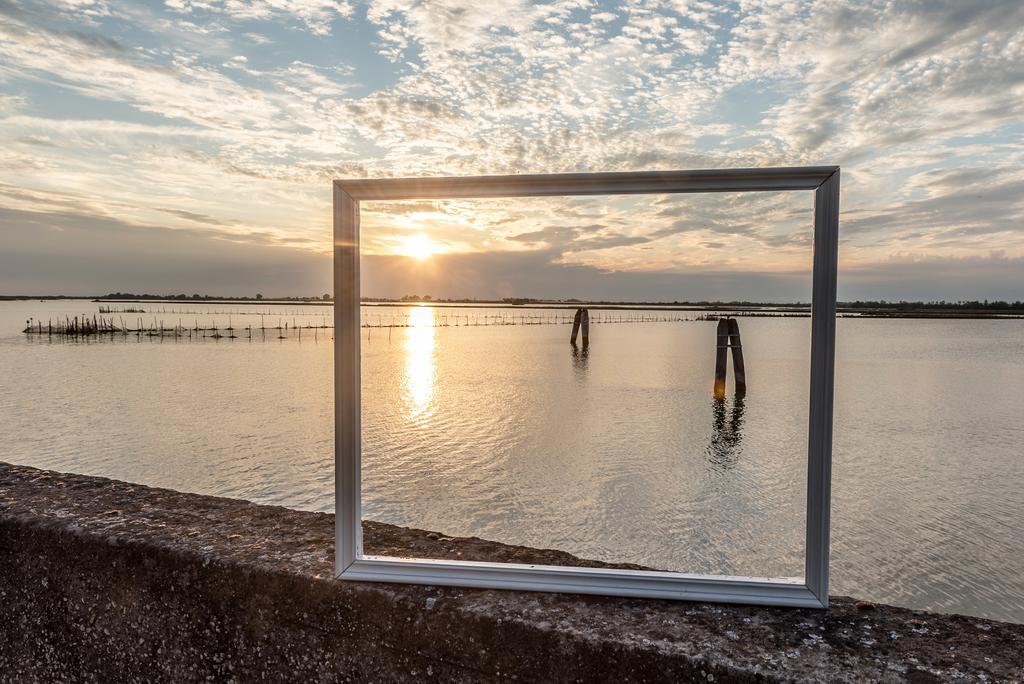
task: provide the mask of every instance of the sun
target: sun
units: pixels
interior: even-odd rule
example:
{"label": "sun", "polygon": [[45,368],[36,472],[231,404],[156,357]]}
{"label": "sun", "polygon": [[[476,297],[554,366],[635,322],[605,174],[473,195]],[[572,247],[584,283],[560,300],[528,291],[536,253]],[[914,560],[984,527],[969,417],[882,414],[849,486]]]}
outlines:
{"label": "sun", "polygon": [[402,239],[399,251],[400,254],[414,258],[418,260],[424,260],[438,252],[438,246],[423,234],[416,234]]}

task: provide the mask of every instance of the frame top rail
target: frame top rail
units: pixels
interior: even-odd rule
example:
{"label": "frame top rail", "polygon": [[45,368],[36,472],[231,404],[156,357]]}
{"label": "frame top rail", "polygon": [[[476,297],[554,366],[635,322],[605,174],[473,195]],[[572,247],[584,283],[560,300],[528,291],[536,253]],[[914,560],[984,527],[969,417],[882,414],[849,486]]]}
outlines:
{"label": "frame top rail", "polygon": [[356,200],[390,200],[589,195],[688,193],[762,191],[814,190],[838,170],[838,166],[737,169],[678,170],[672,171],[504,175],[489,176],[352,179],[336,180],[334,185]]}

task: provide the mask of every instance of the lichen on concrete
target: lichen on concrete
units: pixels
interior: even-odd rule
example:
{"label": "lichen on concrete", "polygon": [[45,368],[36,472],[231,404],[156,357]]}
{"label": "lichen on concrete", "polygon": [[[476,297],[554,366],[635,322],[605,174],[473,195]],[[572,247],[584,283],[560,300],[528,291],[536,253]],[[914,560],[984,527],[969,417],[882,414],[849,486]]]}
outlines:
{"label": "lichen on concrete", "polygon": [[[832,596],[830,610],[821,611],[419,586],[344,582],[333,579],[333,516],[292,510],[0,463],[0,681],[498,681],[1024,681],[1024,626],[954,615],[940,615]],[[364,529],[366,550],[373,554],[529,563],[601,566],[558,551],[533,549],[367,522]]]}

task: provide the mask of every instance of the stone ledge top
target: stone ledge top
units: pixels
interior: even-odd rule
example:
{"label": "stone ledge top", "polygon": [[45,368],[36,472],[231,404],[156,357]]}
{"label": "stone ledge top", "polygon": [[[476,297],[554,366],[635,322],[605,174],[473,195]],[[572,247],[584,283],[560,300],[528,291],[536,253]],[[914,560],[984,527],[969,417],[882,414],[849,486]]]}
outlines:
{"label": "stone ledge top", "polygon": [[[680,657],[739,679],[828,681],[904,680],[1024,681],[1024,626],[957,615],[942,615],[832,596],[829,610],[825,611],[403,585],[349,583],[333,579],[333,515],[252,504],[246,501],[184,493],[94,477],[53,472],[0,462],[0,527],[31,528],[91,539],[109,545],[150,549],[194,563],[240,566],[249,571],[299,576],[339,592],[382,592],[399,604],[424,606],[424,612],[442,607],[471,617],[557,634],[560,638],[607,645],[609,654],[635,653],[647,658]],[[569,565],[604,566],[563,552],[506,545],[474,538],[452,538],[435,533],[367,521],[364,525],[364,545],[372,554]]]}

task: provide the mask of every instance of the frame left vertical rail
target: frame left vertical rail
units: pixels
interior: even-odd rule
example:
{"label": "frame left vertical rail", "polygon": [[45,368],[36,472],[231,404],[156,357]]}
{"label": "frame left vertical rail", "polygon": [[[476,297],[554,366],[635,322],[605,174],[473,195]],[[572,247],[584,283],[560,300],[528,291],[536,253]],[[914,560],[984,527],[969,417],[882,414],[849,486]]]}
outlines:
{"label": "frame left vertical rail", "polygon": [[360,363],[360,280],[359,203],[335,182],[333,189],[334,215],[334,304],[335,332],[334,359],[335,395],[335,462],[336,542],[335,557],[335,575],[339,576],[362,554],[360,454],[361,450]]}

